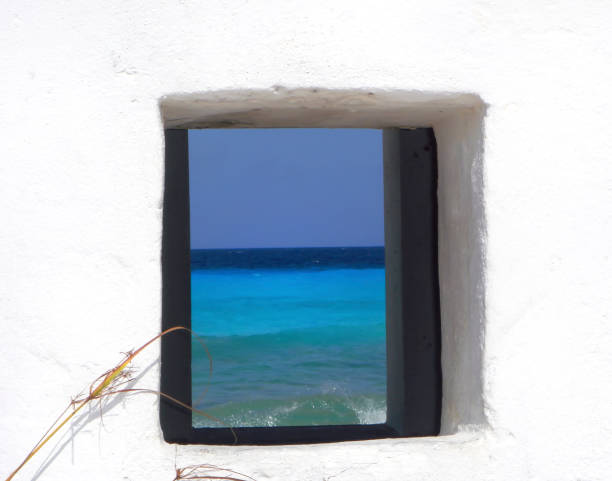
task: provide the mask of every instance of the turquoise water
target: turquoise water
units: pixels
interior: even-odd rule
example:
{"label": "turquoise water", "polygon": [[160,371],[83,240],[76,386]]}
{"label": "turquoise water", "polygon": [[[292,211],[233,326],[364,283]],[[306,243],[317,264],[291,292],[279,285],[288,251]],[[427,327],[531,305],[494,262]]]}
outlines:
{"label": "turquoise water", "polygon": [[[208,358],[197,341],[193,342],[192,367],[193,396],[195,405],[221,421],[222,425],[196,414],[192,417],[194,426],[272,426],[382,423],[386,418],[385,289],[383,248],[330,249],[267,249],[220,251],[192,251],[192,327],[204,340],[213,358],[214,372],[211,378],[208,374]],[[199,395],[206,389],[206,394],[200,402]]]}

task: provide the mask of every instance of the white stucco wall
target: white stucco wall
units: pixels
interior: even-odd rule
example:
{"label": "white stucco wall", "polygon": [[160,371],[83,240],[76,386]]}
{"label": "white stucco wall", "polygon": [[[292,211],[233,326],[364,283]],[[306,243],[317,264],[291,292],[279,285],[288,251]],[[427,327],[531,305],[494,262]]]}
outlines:
{"label": "white stucco wall", "polygon": [[[156,397],[143,395],[118,401],[100,423],[97,412],[72,439],[68,430],[56,455],[40,474],[40,480],[172,480],[175,466],[198,462],[232,467],[262,480],[606,480],[612,471],[612,332],[609,314],[612,309],[611,215],[612,77],[610,33],[612,8],[604,2],[450,2],[212,2],[5,2],[0,15],[0,60],[3,90],[0,96],[0,133],[3,158],[0,163],[0,315],[3,335],[0,362],[0,474],[6,477],[74,393],[118,360],[119,354],[151,337],[160,327],[160,247],[163,162],[163,124],[199,101],[192,120],[209,111],[216,121],[247,110],[252,103],[274,104],[273,122],[285,122],[302,109],[321,126],[341,103],[335,124],[366,121],[371,126],[382,126],[396,114],[408,124],[433,124],[440,146],[440,259],[445,373],[444,437],[285,447],[175,447],[161,440]],[[136,363],[145,370],[140,386],[158,386],[157,346]],[[15,479],[33,479],[48,450]]]}

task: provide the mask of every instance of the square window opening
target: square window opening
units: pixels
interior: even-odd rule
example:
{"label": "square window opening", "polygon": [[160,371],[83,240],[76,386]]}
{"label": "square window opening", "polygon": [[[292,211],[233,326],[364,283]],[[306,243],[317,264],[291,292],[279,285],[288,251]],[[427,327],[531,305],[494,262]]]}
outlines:
{"label": "square window opening", "polygon": [[[386,422],[386,378],[382,131],[371,129],[205,129],[188,132],[190,213],[191,329],[200,338],[192,338],[192,406],[198,409],[192,416],[193,427],[257,427],[377,424]],[[213,360],[215,375],[210,375],[208,352]]]}
{"label": "square window opening", "polygon": [[[299,237],[288,237],[273,247],[264,243],[280,237],[258,237],[241,231],[247,221],[251,229],[262,225],[252,218],[258,207],[254,192],[264,192],[271,203],[280,202],[279,184],[260,185],[261,179],[282,175],[284,166],[270,162],[248,167],[215,161],[216,175],[204,175],[205,183],[224,195],[216,199],[216,205],[232,205],[243,219],[228,219],[232,236],[208,238],[207,250],[194,251],[200,246],[193,215],[208,217],[208,227],[228,220],[225,210],[201,212],[194,206],[194,152],[190,152],[188,129],[167,129],[165,134],[166,144],[163,244],[162,252],[163,306],[163,329],[179,325],[198,331],[198,308],[208,315],[230,310],[233,320],[247,317],[242,333],[231,330],[226,322],[217,325],[216,352],[232,366],[222,368],[220,379],[213,381],[224,388],[214,416],[232,428],[205,422],[191,411],[165,398],[161,402],[161,421],[165,439],[170,442],[224,444],[275,444],[325,442],[389,437],[437,435],[440,430],[442,394],[440,312],[437,228],[437,144],[432,128],[382,130],[382,178],[384,186],[384,282],[380,277],[382,247],[370,245],[347,251],[351,239],[336,231],[335,246],[324,246],[311,238],[299,246]],[[325,292],[342,284],[334,270],[336,261],[342,267],[371,268],[372,279],[362,279],[361,291],[338,317],[363,317],[363,304],[379,306],[370,286],[382,282],[385,308],[383,362],[386,373],[385,404],[376,407],[374,398],[366,399],[361,420],[354,417],[359,409],[350,395],[338,397],[329,392],[303,392],[288,405],[287,399],[277,395],[297,376],[290,377],[292,356],[310,365],[310,375],[325,381],[324,371],[343,362],[349,365],[367,355],[350,345],[334,364],[333,356],[340,356],[331,330],[301,332],[302,341],[307,334],[318,338],[310,343],[311,348],[322,342],[328,348],[325,361],[316,357],[304,359],[309,343],[294,345],[296,333],[283,341],[282,329],[271,332],[255,332],[271,320],[282,325],[297,302],[313,306],[330,301]],[[202,371],[194,366],[205,363],[196,343],[184,332],[163,337],[161,390],[185,404],[197,407]],[[311,193],[311,200],[337,183],[339,188],[364,175],[348,162],[336,168],[335,177]],[[303,224],[316,223],[309,212],[298,209],[304,199],[290,202],[295,186],[284,192],[285,226],[292,217]],[[249,398],[248,392],[233,384],[250,371],[259,384],[271,391],[268,396]],[[363,325],[352,325],[347,323],[335,334],[343,342],[351,338],[373,336]],[[308,299],[296,297],[297,289],[287,296],[285,291],[296,271],[308,265],[300,284]],[[222,159],[237,134],[257,135],[257,130],[226,129],[216,134],[231,139],[224,152],[217,152],[216,159]],[[253,282],[261,268],[276,262],[272,283]],[[270,356],[263,362],[283,367],[282,372],[267,370],[262,373],[257,361],[258,348]],[[278,250],[316,243],[334,251]],[[328,130],[332,143],[343,132],[353,135],[359,131]],[[249,312],[267,310],[267,320],[249,318]],[[354,383],[361,376],[356,368],[352,380],[349,371],[339,375]],[[278,298],[294,297],[280,309],[283,315],[278,316]],[[263,220],[270,224],[261,231],[272,232],[279,220]],[[381,365],[362,359],[361,366],[367,369]],[[312,268],[313,261],[328,263],[327,269]],[[361,200],[352,193],[343,207]],[[293,151],[301,153],[308,145],[300,147],[293,138]],[[267,292],[263,298],[252,294],[263,286]],[[317,402],[322,417],[312,418]],[[290,276],[281,268],[289,266],[294,269]],[[355,136],[352,147],[362,151]],[[253,337],[248,340],[235,338],[236,334]],[[275,249],[253,251],[252,246]],[[306,329],[314,327],[306,315]],[[300,174],[305,182],[308,174],[308,170]],[[223,284],[235,287],[223,292]],[[299,134],[300,129],[292,129],[291,135]],[[210,197],[205,204],[215,207]],[[233,267],[243,272],[226,272]],[[372,418],[364,416],[370,407]],[[271,378],[281,376],[283,383]],[[270,353],[274,346],[283,348]]]}

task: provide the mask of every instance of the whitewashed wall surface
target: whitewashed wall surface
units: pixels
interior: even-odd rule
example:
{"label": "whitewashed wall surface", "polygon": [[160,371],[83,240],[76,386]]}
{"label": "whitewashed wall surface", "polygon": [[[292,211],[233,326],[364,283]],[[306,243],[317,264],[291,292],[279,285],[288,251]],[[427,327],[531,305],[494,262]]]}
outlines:
{"label": "whitewashed wall surface", "polygon": [[[101,418],[93,408],[89,421],[68,429],[19,473],[16,480],[171,481],[176,466],[203,462],[229,467],[260,480],[525,480],[612,480],[612,132],[612,6],[606,1],[248,1],[135,1],[63,2],[5,1],[0,10],[0,148],[0,315],[2,331],[0,354],[0,478],[7,476],[73,395],[119,359],[120,352],[137,346],[160,329],[160,253],[163,189],[163,126],[210,124],[219,121],[278,126],[434,126],[438,138],[440,162],[440,259],[444,377],[443,432],[440,437],[278,447],[173,446],[163,442],[158,419],[158,398],[146,395],[120,398]],[[158,345],[138,360],[141,387],[158,387]]]}

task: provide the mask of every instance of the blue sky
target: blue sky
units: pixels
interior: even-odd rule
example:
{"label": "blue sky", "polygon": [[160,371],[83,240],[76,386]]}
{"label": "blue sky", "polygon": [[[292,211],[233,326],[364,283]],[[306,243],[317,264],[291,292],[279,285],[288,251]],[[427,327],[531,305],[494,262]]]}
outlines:
{"label": "blue sky", "polygon": [[383,222],[382,130],[350,129],[212,129],[189,131],[191,248],[306,247],[345,246],[381,246],[384,238]]}

